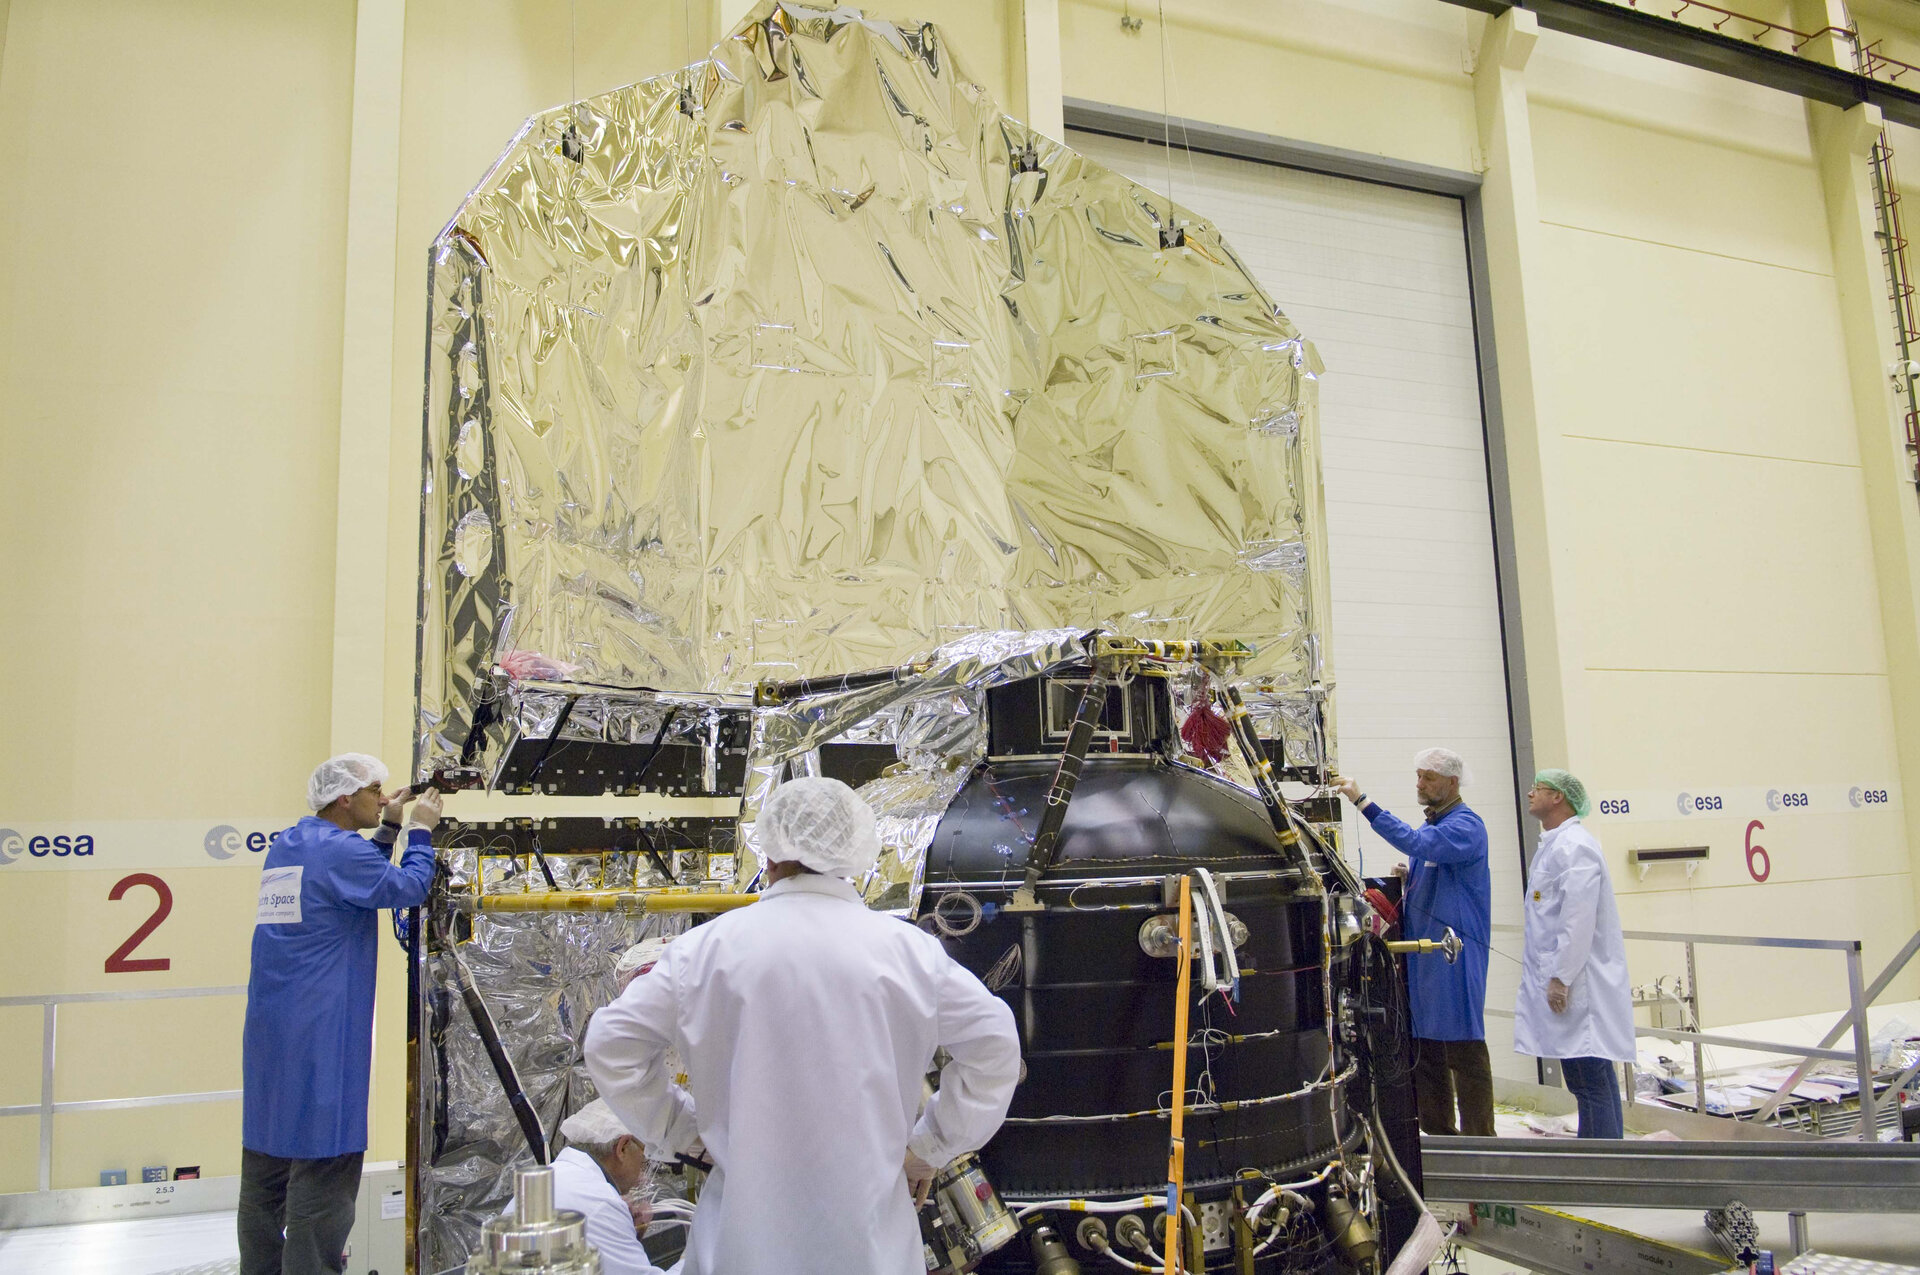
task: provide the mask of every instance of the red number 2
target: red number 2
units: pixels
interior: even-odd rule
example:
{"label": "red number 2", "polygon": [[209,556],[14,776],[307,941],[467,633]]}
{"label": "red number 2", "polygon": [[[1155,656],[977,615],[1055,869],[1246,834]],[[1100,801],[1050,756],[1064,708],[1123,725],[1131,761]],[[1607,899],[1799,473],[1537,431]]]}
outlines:
{"label": "red number 2", "polygon": [[162,879],[150,873],[141,872],[128,875],[115,883],[108,896],[109,901],[119,901],[130,888],[143,885],[153,888],[158,897],[158,908],[105,960],[104,973],[159,971],[170,969],[170,959],[165,957],[130,959],[130,954],[163,923],[172,909],[173,899],[170,889]]}
{"label": "red number 2", "polygon": [[1765,848],[1754,843],[1753,835],[1756,830],[1764,830],[1764,824],[1758,820],[1752,820],[1747,827],[1745,837],[1745,852],[1748,870],[1753,880],[1757,882],[1765,882],[1770,874],[1770,857]]}

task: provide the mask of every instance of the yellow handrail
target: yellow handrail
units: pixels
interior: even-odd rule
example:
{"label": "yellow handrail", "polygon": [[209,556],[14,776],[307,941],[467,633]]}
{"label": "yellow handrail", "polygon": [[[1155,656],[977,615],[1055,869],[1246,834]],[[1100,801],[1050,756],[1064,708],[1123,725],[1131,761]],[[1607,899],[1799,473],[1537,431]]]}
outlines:
{"label": "yellow handrail", "polygon": [[482,912],[600,912],[629,911],[653,913],[688,912],[722,912],[745,906],[756,901],[759,896],[753,893],[650,891],[556,891],[515,894],[484,895],[470,899],[473,909]]}

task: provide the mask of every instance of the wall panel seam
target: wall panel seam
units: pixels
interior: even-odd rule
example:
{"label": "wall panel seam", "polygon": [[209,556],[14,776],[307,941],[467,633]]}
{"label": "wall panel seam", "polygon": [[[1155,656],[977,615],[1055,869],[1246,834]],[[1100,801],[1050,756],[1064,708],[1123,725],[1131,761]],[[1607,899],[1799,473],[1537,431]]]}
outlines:
{"label": "wall panel seam", "polygon": [[1801,456],[1790,456],[1702,447],[1640,439],[1618,438],[1563,432],[1562,437],[1573,440],[1680,451],[1737,458],[1770,461],[1786,464],[1803,464],[1842,469],[1860,470],[1859,462],[1837,461]]}
{"label": "wall panel seam", "polygon": [[1715,251],[1667,241],[1636,236],[1579,224],[1552,220],[1544,217],[1539,220],[1541,225],[1684,252],[1698,256],[1715,258],[1803,275],[1815,278],[1833,279],[1832,271],[1819,271],[1762,259]]}

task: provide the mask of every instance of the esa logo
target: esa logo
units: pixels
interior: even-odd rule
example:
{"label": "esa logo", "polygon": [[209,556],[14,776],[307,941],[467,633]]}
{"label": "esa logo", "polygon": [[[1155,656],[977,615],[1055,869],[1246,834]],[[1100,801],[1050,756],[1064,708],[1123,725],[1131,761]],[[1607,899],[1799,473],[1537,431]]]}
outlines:
{"label": "esa logo", "polygon": [[1769,811],[1777,812],[1790,809],[1804,809],[1810,805],[1809,795],[1804,792],[1784,792],[1780,790],[1769,790],[1766,795],[1766,804]]}
{"label": "esa logo", "polygon": [[1630,800],[1626,798],[1614,798],[1612,799],[1603,799],[1598,802],[1598,812],[1603,815],[1626,815],[1631,813]]}
{"label": "esa logo", "polygon": [[279,831],[268,835],[257,831],[243,834],[231,826],[221,825],[211,829],[206,833],[203,844],[206,854],[211,858],[222,861],[230,860],[243,850],[256,854],[264,852],[279,836]]}
{"label": "esa logo", "polygon": [[11,829],[0,828],[0,866],[12,863],[24,854],[34,858],[92,857],[95,852],[95,840],[90,834],[83,834],[27,837]]}
{"label": "esa logo", "polygon": [[1886,804],[1889,800],[1889,791],[1882,789],[1868,789],[1854,787],[1849,790],[1848,799],[1851,806],[1855,808],[1862,808],[1869,805]]}
{"label": "esa logo", "polygon": [[1694,795],[1683,792],[1678,795],[1676,806],[1680,814],[1687,816],[1697,812],[1707,812],[1723,810],[1722,798],[1716,795]]}

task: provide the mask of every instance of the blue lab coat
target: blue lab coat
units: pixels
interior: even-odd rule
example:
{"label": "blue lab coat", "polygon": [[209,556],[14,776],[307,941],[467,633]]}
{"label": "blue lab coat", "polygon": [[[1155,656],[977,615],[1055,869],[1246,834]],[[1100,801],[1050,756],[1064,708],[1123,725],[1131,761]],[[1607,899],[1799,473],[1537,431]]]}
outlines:
{"label": "blue lab coat", "polygon": [[1484,1040],[1484,1016],[1491,917],[1491,894],[1487,833],[1481,818],[1461,802],[1454,805],[1433,822],[1414,828],[1371,801],[1362,811],[1377,834],[1410,858],[1410,872],[1401,907],[1401,932],[1408,939],[1440,939],[1450,926],[1464,945],[1456,963],[1449,965],[1442,954],[1418,954],[1407,957],[1413,1037],[1434,1040]]}
{"label": "blue lab coat", "polygon": [[311,815],[277,837],[266,855],[253,940],[243,1043],[243,1147],[281,1158],[319,1159],[367,1149],[367,1108],[380,908],[412,908],[426,902],[435,866],[428,830],[412,827],[400,864],[394,865],[379,845]]}

